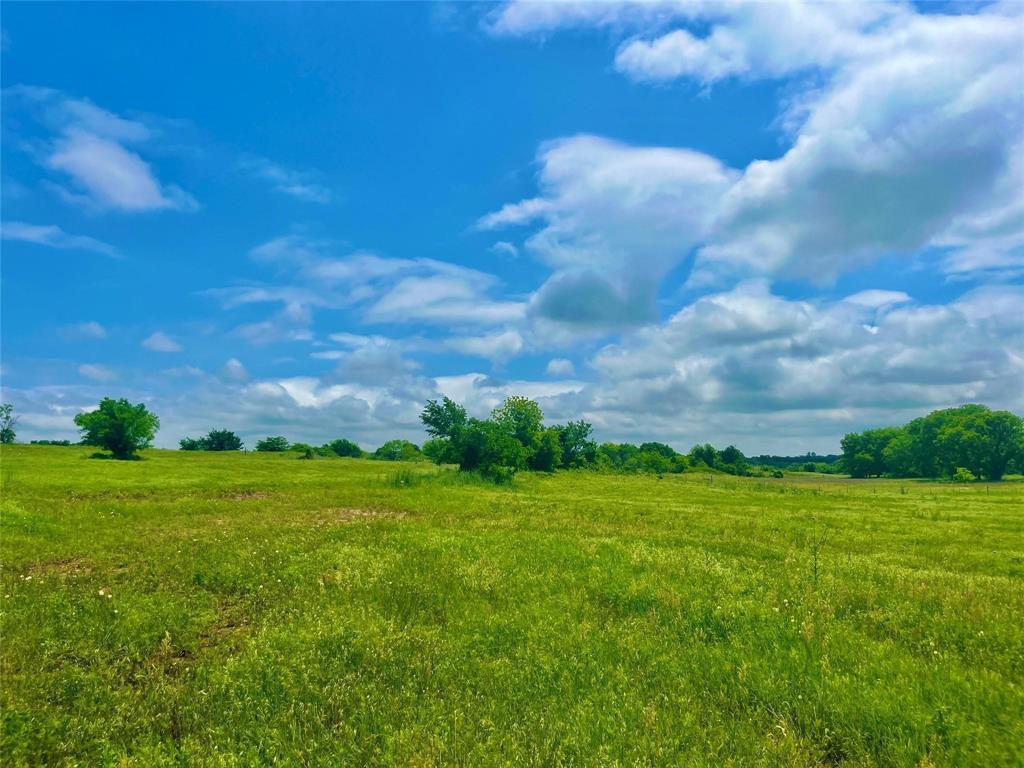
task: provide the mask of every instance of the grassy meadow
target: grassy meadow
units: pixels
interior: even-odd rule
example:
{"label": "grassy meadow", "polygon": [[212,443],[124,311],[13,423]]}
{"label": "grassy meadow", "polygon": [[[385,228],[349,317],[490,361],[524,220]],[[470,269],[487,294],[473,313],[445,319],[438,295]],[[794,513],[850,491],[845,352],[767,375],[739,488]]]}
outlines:
{"label": "grassy meadow", "polygon": [[429,465],[342,459],[297,460],[294,454],[217,454],[149,450],[136,462],[88,460],[91,449],[5,445],[2,451],[2,614],[0,656],[3,765],[116,766],[566,765],[607,766],[1019,766],[1024,764],[1024,482],[961,485],[800,475],[768,480],[692,473],[661,478],[576,472],[519,476],[511,488],[478,483]]}

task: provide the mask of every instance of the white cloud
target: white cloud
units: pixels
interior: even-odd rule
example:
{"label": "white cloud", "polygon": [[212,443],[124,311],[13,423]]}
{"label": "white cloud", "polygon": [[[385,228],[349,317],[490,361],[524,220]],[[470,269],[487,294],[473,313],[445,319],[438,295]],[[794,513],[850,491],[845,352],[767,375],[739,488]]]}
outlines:
{"label": "white cloud", "polygon": [[504,362],[518,355],[524,349],[524,340],[518,332],[512,329],[494,332],[496,333],[455,338],[449,339],[447,343],[450,347],[465,354],[484,358],[496,362]]}
{"label": "white cloud", "polygon": [[138,147],[154,140],[154,132],[143,121],[126,119],[84,100],[75,99],[53,89],[17,85],[6,92],[36,116],[41,124],[51,132],[51,136],[35,153],[41,165],[66,179],[72,186],[51,185],[68,202],[83,204],[96,209],[135,212],[165,209],[194,210],[199,206],[193,197],[176,185],[161,183],[149,162],[143,158]]}
{"label": "white cloud", "polygon": [[[723,293],[702,297],[659,326],[652,326],[600,351],[591,362],[601,377],[584,409],[595,422],[608,430],[638,434],[662,429],[677,440],[724,439],[716,430],[743,438],[744,443],[764,446],[769,437],[757,435],[757,423],[769,423],[779,430],[778,441],[798,432],[819,436],[817,447],[856,426],[902,422],[908,416],[967,401],[1020,410],[1024,405],[1024,354],[1024,328],[1018,320],[1024,313],[1024,287],[991,286],[970,291],[950,305],[920,305],[912,302],[840,301],[831,304],[789,300],[771,293],[764,281],[753,281]],[[660,426],[665,417],[676,423]]]}
{"label": "white cloud", "polygon": [[527,309],[524,301],[498,301],[489,295],[500,283],[494,276],[472,269],[432,259],[384,258],[371,253],[357,252],[344,256],[334,256],[336,243],[289,234],[252,248],[250,255],[254,260],[277,266],[286,284],[215,289],[204,292],[221,300],[225,308],[264,302],[282,303],[285,307],[274,319],[242,328],[242,335],[253,340],[311,339],[312,308],[353,308],[368,323],[421,323],[444,325],[484,327],[501,325],[521,319]]}
{"label": "white cloud", "polygon": [[512,243],[505,241],[497,241],[489,248],[490,252],[503,257],[511,259],[517,258],[519,254],[518,248]]}
{"label": "white cloud", "polygon": [[179,352],[183,349],[181,345],[165,333],[161,331],[156,331],[148,337],[142,342],[142,346],[153,351],[168,353]]}
{"label": "white cloud", "polygon": [[488,228],[540,218],[543,226],[526,241],[527,249],[556,272],[534,297],[530,310],[541,319],[582,328],[617,328],[647,321],[653,318],[655,296],[661,279],[705,237],[717,204],[736,174],[711,157],[691,150],[656,147],[633,147],[596,136],[582,135],[544,144],[539,154],[541,198],[524,201],[482,218],[479,225]]}
{"label": "white cloud", "polygon": [[101,364],[81,364],[77,369],[79,374],[84,377],[99,382],[109,382],[118,379],[117,373],[108,367]]}
{"label": "white cloud", "polygon": [[573,364],[570,360],[562,358],[553,358],[548,363],[546,367],[546,375],[553,377],[571,377],[575,375],[575,369]]}
{"label": "white cloud", "polygon": [[[826,282],[888,254],[914,255],[932,245],[949,249],[941,267],[954,276],[1024,274],[1024,140],[1024,93],[1021,89],[1020,5],[996,4],[963,15],[923,14],[906,5],[877,3],[719,3],[505,4],[489,19],[489,29],[498,34],[532,34],[577,26],[604,26],[620,34],[639,31],[618,50],[617,67],[638,79],[689,78],[705,84],[734,75],[749,80],[800,75],[789,82],[789,106],[780,116],[793,141],[781,158],[752,162],[740,175],[724,169],[703,176],[708,183],[694,188],[690,178],[654,172],[656,194],[672,203],[649,207],[646,174],[614,173],[650,151],[675,159],[687,151],[625,146],[617,154],[631,162],[593,164],[590,174],[568,154],[559,180],[542,153],[541,196],[507,206],[481,220],[481,227],[542,220],[545,227],[527,242],[547,260],[580,253],[596,262],[598,275],[566,277],[553,305],[577,313],[570,299],[583,296],[582,308],[606,306],[615,326],[647,303],[635,288],[607,278],[608,263],[602,259],[608,243],[626,243],[632,259],[656,284],[671,253],[692,245],[701,245],[690,282],[694,287],[760,274]],[[579,195],[563,194],[567,179],[584,181]],[[716,161],[700,156],[692,162],[713,168]]]}
{"label": "white cloud", "polygon": [[63,231],[60,227],[53,225],[36,225],[15,221],[7,221],[0,225],[0,233],[3,239],[26,242],[59,249],[92,251],[116,258],[119,254],[115,247],[89,236],[72,235]]}
{"label": "white cloud", "polygon": [[107,330],[99,323],[94,320],[63,327],[61,330],[64,335],[70,338],[85,339],[102,339],[107,337]]}
{"label": "white cloud", "polygon": [[324,204],[331,202],[333,195],[329,189],[313,181],[313,175],[292,170],[265,159],[247,159],[242,165],[244,169],[258,178],[271,182],[275,191],[303,201]]}
{"label": "white cloud", "polygon": [[249,373],[241,361],[236,358],[229,358],[217,374],[224,382],[245,382],[250,378]]}

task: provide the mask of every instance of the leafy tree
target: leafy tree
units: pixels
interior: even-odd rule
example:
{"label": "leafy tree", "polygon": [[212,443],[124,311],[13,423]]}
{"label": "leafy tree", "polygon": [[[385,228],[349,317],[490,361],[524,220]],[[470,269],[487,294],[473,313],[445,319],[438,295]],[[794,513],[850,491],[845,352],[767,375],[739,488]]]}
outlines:
{"label": "leafy tree", "polygon": [[200,451],[205,450],[203,438],[195,439],[197,438],[184,437],[179,442],[180,450],[187,451]]}
{"label": "leafy tree", "polygon": [[709,468],[713,468],[717,466],[719,462],[718,451],[709,443],[695,445],[689,452],[689,458],[692,465],[702,464]]}
{"label": "leafy tree", "polygon": [[592,425],[584,420],[569,421],[566,425],[561,425],[554,427],[559,433],[559,438],[562,450],[562,466],[570,468],[578,468],[588,466],[594,463],[597,457],[597,446],[595,441],[591,439]]}
{"label": "leafy tree", "polygon": [[503,428],[522,445],[528,448],[534,445],[540,434],[544,417],[543,412],[535,401],[522,396],[509,396],[500,407],[494,409],[491,414],[491,420]]}
{"label": "leafy tree", "polygon": [[879,428],[860,433],[850,433],[842,438],[843,462],[851,476],[860,477],[881,476],[886,473],[885,450],[889,444],[901,435],[902,429],[894,427]]}
{"label": "leafy tree", "polygon": [[327,447],[337,455],[343,457],[359,458],[363,456],[363,450],[355,443],[346,439],[337,439],[327,444]]}
{"label": "leafy tree", "polygon": [[420,417],[428,435],[433,438],[450,440],[455,439],[468,422],[468,417],[465,408],[447,397],[443,397],[442,402],[428,401]]}
{"label": "leafy tree", "polygon": [[558,429],[549,428],[542,431],[537,438],[536,446],[530,461],[530,468],[537,471],[552,472],[562,464],[562,449]]}
{"label": "leafy tree", "polygon": [[380,460],[393,461],[410,461],[422,458],[422,453],[416,445],[406,440],[397,439],[386,442],[374,452],[373,458]]}
{"label": "leafy tree", "polygon": [[740,465],[745,463],[745,458],[743,454],[739,449],[732,445],[729,446],[720,452],[719,456],[721,463],[732,465]]}
{"label": "leafy tree", "polygon": [[73,422],[82,430],[83,442],[109,450],[115,459],[132,459],[137,451],[150,445],[159,427],[159,419],[142,404],[132,404],[126,399],[103,398],[96,410],[76,415]]}
{"label": "leafy tree", "polygon": [[211,451],[238,451],[243,449],[243,442],[233,431],[223,430],[211,430],[203,440],[205,446],[204,450]]}
{"label": "leafy tree", "polygon": [[261,452],[284,452],[289,450],[289,442],[284,436],[269,436],[258,441],[255,447],[256,451]]}
{"label": "leafy tree", "polygon": [[14,442],[16,436],[15,427],[20,417],[13,415],[13,405],[5,403],[0,406],[0,444],[10,444]]}
{"label": "leafy tree", "polygon": [[645,442],[639,446],[640,452],[647,453],[654,453],[670,459],[676,456],[677,452],[670,446],[666,444],[658,442]]}

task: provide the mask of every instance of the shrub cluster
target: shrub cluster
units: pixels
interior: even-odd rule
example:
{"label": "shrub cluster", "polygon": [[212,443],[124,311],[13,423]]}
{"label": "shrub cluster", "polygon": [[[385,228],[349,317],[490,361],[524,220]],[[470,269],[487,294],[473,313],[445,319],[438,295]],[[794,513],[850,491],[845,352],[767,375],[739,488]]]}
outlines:
{"label": "shrub cluster", "polygon": [[179,443],[181,450],[192,451],[239,451],[244,449],[243,441],[232,431],[224,429],[218,430],[210,430],[207,435],[199,438],[186,437],[181,439]]}

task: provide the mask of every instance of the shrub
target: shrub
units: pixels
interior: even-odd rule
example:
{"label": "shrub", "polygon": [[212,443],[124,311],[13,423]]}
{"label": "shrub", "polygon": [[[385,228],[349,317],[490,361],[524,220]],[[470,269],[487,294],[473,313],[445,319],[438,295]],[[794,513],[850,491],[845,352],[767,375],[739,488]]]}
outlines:
{"label": "shrub", "polygon": [[342,457],[361,458],[364,454],[362,450],[356,443],[346,439],[337,439],[324,446],[335,454]]}
{"label": "shrub", "polygon": [[255,449],[259,452],[283,452],[289,450],[289,442],[284,436],[269,436],[256,443]]}
{"label": "shrub", "polygon": [[193,451],[235,451],[244,449],[243,442],[234,432],[227,430],[211,430],[206,436],[197,439],[186,437],[179,441],[180,450]]}
{"label": "shrub", "polygon": [[976,481],[977,479],[976,475],[968,469],[963,467],[957,467],[952,476],[953,482],[966,483]]}
{"label": "shrub", "polygon": [[372,457],[377,460],[396,461],[412,461],[422,458],[422,453],[419,447],[407,440],[396,439],[386,442],[375,451]]}

